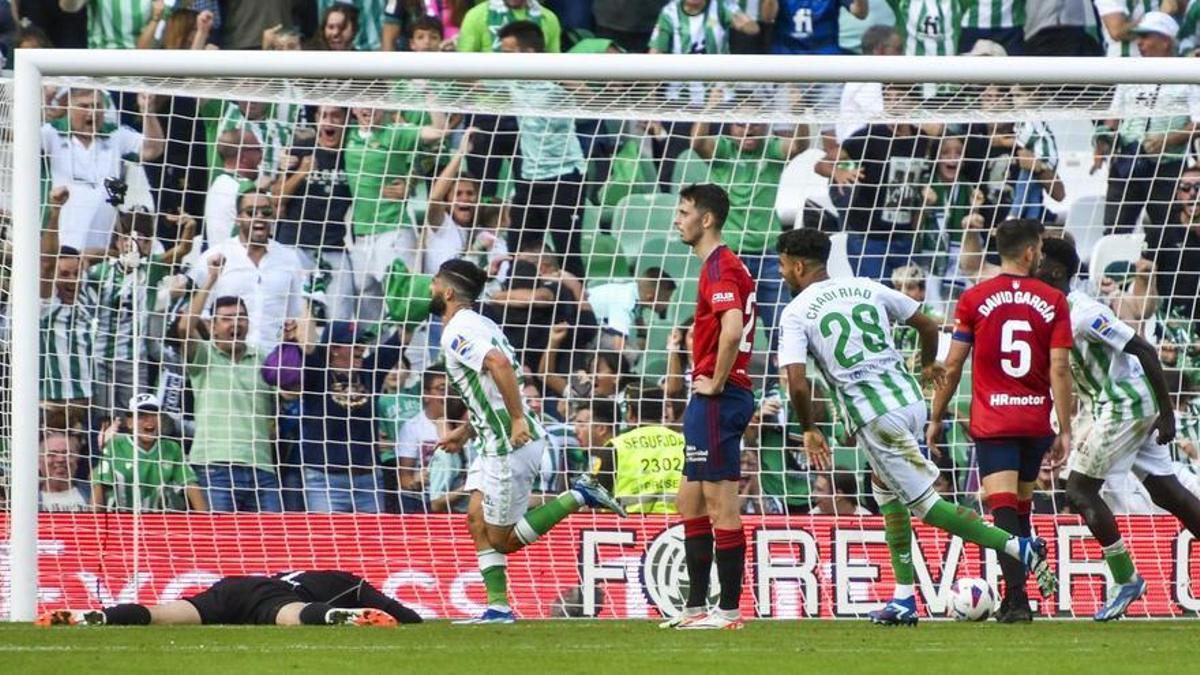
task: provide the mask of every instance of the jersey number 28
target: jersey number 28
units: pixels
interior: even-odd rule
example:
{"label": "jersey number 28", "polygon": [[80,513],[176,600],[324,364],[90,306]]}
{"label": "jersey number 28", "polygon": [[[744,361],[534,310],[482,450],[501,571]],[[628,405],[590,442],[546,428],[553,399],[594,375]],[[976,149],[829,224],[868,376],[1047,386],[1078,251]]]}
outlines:
{"label": "jersey number 28", "polygon": [[819,325],[822,336],[826,338],[836,337],[834,356],[840,366],[845,369],[853,368],[864,360],[863,351],[847,352],[855,329],[861,334],[858,340],[867,352],[878,353],[885,351],[889,345],[878,311],[874,305],[864,303],[853,307],[848,316],[841,313],[831,313],[824,316]]}
{"label": "jersey number 28", "polygon": [[1032,353],[1031,346],[1027,340],[1019,338],[1017,334],[1026,334],[1032,332],[1032,327],[1027,320],[1008,320],[1001,325],[1001,346],[1000,350],[1003,356],[1000,361],[1003,372],[1011,377],[1018,378],[1027,375],[1031,369]]}

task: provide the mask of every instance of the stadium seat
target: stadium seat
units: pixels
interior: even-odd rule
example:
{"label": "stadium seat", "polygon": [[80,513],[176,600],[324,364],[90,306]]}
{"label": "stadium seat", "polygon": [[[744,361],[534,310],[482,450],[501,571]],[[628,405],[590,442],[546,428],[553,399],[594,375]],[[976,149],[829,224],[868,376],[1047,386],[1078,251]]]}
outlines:
{"label": "stadium seat", "polygon": [[1082,259],[1086,260],[1104,235],[1104,199],[1102,195],[1086,195],[1075,199],[1071,204],[1067,213],[1063,231],[1071,234],[1074,239],[1076,250]]}
{"label": "stadium seat", "polygon": [[1139,259],[1145,244],[1144,234],[1134,234],[1108,235],[1100,238],[1091,254],[1089,265],[1089,282],[1097,291],[1105,268],[1111,263],[1122,261],[1132,263]]}
{"label": "stadium seat", "polygon": [[629,195],[655,193],[658,186],[658,172],[649,152],[649,145],[634,140],[630,140],[621,146],[617,154],[613,157],[608,179],[600,188],[598,196],[598,203],[601,208],[599,216],[601,222],[609,223],[613,221],[622,203]]}
{"label": "stadium seat", "polygon": [[621,253],[619,244],[612,236],[598,232],[584,232],[582,238],[580,248],[585,261],[588,278],[592,282],[607,279],[631,277],[633,270],[625,255]]}
{"label": "stadium seat", "polygon": [[660,237],[669,235],[673,228],[677,199],[674,195],[659,193],[630,194],[617,205],[611,225],[611,231],[620,243],[626,255],[637,260],[646,240],[653,237]]}
{"label": "stadium seat", "polygon": [[682,187],[689,185],[708,182],[710,177],[710,170],[708,162],[701,157],[694,151],[689,149],[677,157],[672,176],[672,190],[677,193]]}
{"label": "stadium seat", "polygon": [[699,273],[699,261],[692,252],[690,248],[679,241],[678,237],[672,233],[666,237],[656,237],[646,240],[643,244],[637,257],[637,270],[640,274],[650,267],[660,267],[670,275],[678,284],[679,280],[692,278]]}

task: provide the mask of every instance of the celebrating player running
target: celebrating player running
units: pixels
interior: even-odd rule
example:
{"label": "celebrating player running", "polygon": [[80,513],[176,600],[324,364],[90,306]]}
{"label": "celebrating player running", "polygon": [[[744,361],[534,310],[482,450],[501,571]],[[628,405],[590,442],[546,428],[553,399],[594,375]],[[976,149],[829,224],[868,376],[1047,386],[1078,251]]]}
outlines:
{"label": "celebrating player running", "polygon": [[486,273],[467,260],[453,259],[443,263],[431,283],[431,311],[442,316],[441,348],[450,382],[468,408],[470,424],[459,427],[438,441],[445,451],[460,451],[473,436],[479,439],[480,454],[472,461],[465,487],[471,494],[468,510],[468,521],[487,595],[488,606],[481,616],[461,623],[511,623],[516,620],[507,596],[506,556],[534,542],[569,515],[584,506],[604,508],[625,516],[625,510],[589,474],[578,478],[570,489],[537,509],[529,510],[530,495],[546,449],[546,434],[521,393],[523,378],[513,367],[520,361],[500,327],[471,308],[486,284]]}
{"label": "celebrating player running", "polygon": [[[1071,392],[1069,354],[1072,343],[1069,309],[1064,294],[1031,276],[1042,254],[1041,222],[1017,218],[999,224],[995,236],[1001,260],[1001,275],[968,289],[959,300],[945,383],[936,392],[926,436],[931,453],[936,450],[949,400],[957,390],[967,356],[972,354],[973,382],[969,432],[975,443],[983,491],[996,525],[1013,534],[1030,537],[1032,496],[1044,454],[1053,447],[1052,458],[1060,462],[1070,447]],[[1007,623],[1033,620],[1025,589],[1026,571],[1016,562],[1000,559],[1007,590],[996,620]],[[1060,431],[1057,440],[1050,425],[1051,391]]]}
{"label": "celebrating player running", "polygon": [[[738,489],[741,469],[741,440],[755,409],[748,372],[756,316],[755,283],[742,261],[721,241],[721,231],[730,207],[727,194],[718,186],[703,183],[682,189],[675,224],[682,240],[703,261],[698,290],[694,324],[693,369],[693,395],[684,412],[685,464],[677,501],[685,532],[685,555],[689,578],[688,601],[683,613],[664,622],[661,626],[688,629],[740,629],[743,625],[739,611],[746,546],[739,511]],[[714,545],[720,592],[719,607],[706,612]]]}
{"label": "celebrating player running", "polygon": [[1070,291],[1070,284],[1081,265],[1073,244],[1061,239],[1045,239],[1044,254],[1037,277],[1068,295],[1074,340],[1070,363],[1077,386],[1091,407],[1094,423],[1086,441],[1070,456],[1066,493],[1103,548],[1104,556],[1116,585],[1110,590],[1106,604],[1093,616],[1098,622],[1121,618],[1130,604],[1145,594],[1146,582],[1138,575],[1122,538],[1115,518],[1099,492],[1107,476],[1127,474],[1132,469],[1141,479],[1154,503],[1179,518],[1195,537],[1200,538],[1200,499],[1187,490],[1176,477],[1167,445],[1176,434],[1175,418],[1164,374],[1155,347],[1118,319],[1112,310],[1081,291]]}
{"label": "celebrating player running", "polygon": [[894,598],[869,616],[874,623],[890,625],[917,623],[909,511],[926,523],[1007,555],[1000,557],[1035,571],[1045,593],[1052,593],[1054,582],[1045,565],[1046,543],[1039,538],[1013,536],[984,522],[973,512],[943,500],[933,488],[939,469],[921,453],[919,439],[927,408],[921,389],[891,341],[893,321],[902,321],[919,332],[924,376],[935,381],[943,376],[936,362],[938,325],[920,311],[917,301],[872,280],[860,278],[831,279],[826,268],[831,249],[830,237],[814,229],[800,229],[783,233],[778,240],[782,276],[797,295],[784,309],[780,324],[779,364],[787,371],[790,398],[803,428],[805,452],[816,469],[828,469],[830,450],[816,423],[806,365],[810,355],[832,389],[839,416],[870,460],[874,495],[884,516],[886,535],[896,579]]}

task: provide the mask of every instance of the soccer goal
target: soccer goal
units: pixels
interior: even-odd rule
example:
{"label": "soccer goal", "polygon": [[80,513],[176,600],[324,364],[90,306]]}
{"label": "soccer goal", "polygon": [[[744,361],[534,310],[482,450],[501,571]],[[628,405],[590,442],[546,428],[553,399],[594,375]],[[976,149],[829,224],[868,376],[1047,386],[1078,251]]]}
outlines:
{"label": "soccer goal", "polygon": [[[1200,343],[1194,321],[1200,296],[1200,177],[1191,126],[1200,119],[1200,62],[1190,59],[692,56],[20,50],[13,78],[0,86],[0,203],[4,208],[0,483],[7,548],[0,548],[0,616],[26,622],[42,610],[179,599],[224,576],[320,568],[353,571],[429,618],[460,618],[480,612],[485,594],[465,516],[471,446],[455,454],[436,448],[439,436],[467,420],[459,395],[438,366],[440,323],[429,302],[430,277],[446,259],[465,257],[489,273],[480,307],[515,347],[514,363],[551,442],[534,483],[534,501],[559,493],[573,476],[592,472],[635,512],[627,519],[591,512],[576,513],[509,563],[510,594],[521,617],[652,618],[680,613],[688,585],[682,535],[672,500],[684,447],[677,425],[690,388],[689,329],[701,266],[674,228],[681,187],[714,182],[730,196],[724,236],[756,278],[757,323],[748,328],[757,411],[744,441],[741,489],[748,550],[743,607],[768,618],[859,618],[888,599],[894,579],[865,454],[856,449],[827,387],[814,382],[836,469],[811,470],[773,358],[775,321],[791,294],[779,276],[774,240],[783,229],[812,226],[832,234],[831,274],[872,276],[895,286],[941,320],[946,353],[958,294],[997,269],[991,230],[1008,217],[1041,219],[1055,236],[1070,236],[1087,270],[1077,282],[1160,348],[1180,423],[1171,458],[1183,483],[1200,490]],[[1112,475],[1106,493],[1148,592],[1129,612],[1138,617],[1176,617],[1200,613],[1200,547],[1128,474]],[[1035,606],[1046,617],[1088,617],[1105,601],[1109,580],[1100,548],[1065,502],[1059,468],[1046,466],[1033,499],[1034,529],[1049,542],[1061,592]],[[994,554],[918,525],[912,552],[923,615],[948,617],[955,578],[1000,579]],[[972,399],[968,376],[950,408],[937,488],[948,499],[985,514],[966,420]],[[916,337],[899,327],[891,337],[916,365]],[[1074,437],[1085,439],[1092,414],[1080,404]]]}

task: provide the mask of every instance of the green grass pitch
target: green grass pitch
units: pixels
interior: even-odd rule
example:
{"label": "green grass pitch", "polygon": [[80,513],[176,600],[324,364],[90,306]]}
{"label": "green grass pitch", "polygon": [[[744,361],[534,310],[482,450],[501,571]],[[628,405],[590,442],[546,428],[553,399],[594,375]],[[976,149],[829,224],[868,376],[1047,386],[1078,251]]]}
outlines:
{"label": "green grass pitch", "polygon": [[1130,621],[1101,625],[1083,621],[1043,621],[1021,626],[927,622],[915,628],[882,628],[851,621],[754,621],[741,632],[685,633],[659,630],[653,622],[529,621],[510,626],[455,626],[443,621],[393,629],[342,627],[81,627],[44,628],[0,624],[0,673],[98,674],[163,673],[167,674],[276,672],[289,673],[550,673],[569,675],[580,673],[725,673],[736,675],[751,673],[973,673],[996,672],[1067,673],[1195,672],[1200,656],[1199,627],[1194,620],[1167,622]]}

